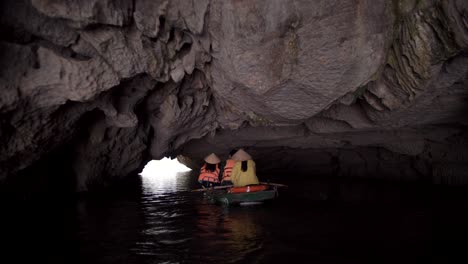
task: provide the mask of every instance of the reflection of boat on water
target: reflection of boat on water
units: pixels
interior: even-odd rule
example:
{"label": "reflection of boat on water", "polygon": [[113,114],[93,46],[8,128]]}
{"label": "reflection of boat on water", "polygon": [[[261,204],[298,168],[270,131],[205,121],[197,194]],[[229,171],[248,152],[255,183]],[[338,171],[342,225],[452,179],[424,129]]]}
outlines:
{"label": "reflection of boat on water", "polygon": [[272,200],[278,197],[278,186],[269,184],[259,184],[257,185],[250,185],[242,187],[230,187],[222,189],[209,189],[205,191],[206,197],[216,203],[220,204],[229,205],[238,204],[242,205],[263,203],[265,201]]}

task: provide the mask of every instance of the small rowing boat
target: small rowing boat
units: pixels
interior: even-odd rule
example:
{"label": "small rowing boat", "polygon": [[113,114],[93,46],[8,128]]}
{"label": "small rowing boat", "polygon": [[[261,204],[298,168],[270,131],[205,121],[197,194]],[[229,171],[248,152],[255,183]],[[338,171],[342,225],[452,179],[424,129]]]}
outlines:
{"label": "small rowing boat", "polygon": [[265,201],[272,200],[278,197],[278,187],[285,187],[285,185],[278,184],[260,183],[262,184],[243,186],[245,187],[236,187],[228,186],[224,188],[214,188],[205,190],[206,197],[216,203],[226,205],[233,205],[238,204],[242,205],[257,204],[262,203]]}

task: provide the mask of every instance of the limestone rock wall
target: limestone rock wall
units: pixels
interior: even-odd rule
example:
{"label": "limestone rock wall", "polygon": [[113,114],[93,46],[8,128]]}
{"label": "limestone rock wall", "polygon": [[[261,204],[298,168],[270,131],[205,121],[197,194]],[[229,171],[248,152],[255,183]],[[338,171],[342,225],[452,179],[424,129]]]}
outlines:
{"label": "limestone rock wall", "polygon": [[430,177],[433,183],[466,183],[466,131],[468,63],[468,3],[462,0],[337,1],[265,0],[133,0],[66,0],[7,0],[0,3],[0,181],[8,181],[20,175],[34,176],[33,168],[40,166],[45,173],[54,174],[53,163],[67,164],[55,173],[71,179],[75,190],[86,190],[95,185],[104,185],[139,170],[148,159],[182,154],[196,161],[210,152],[227,153],[230,147],[249,146],[266,169],[282,150],[295,159],[279,163],[270,170],[294,168],[305,173],[314,172],[343,175],[347,177],[387,175],[391,178],[417,179]]}

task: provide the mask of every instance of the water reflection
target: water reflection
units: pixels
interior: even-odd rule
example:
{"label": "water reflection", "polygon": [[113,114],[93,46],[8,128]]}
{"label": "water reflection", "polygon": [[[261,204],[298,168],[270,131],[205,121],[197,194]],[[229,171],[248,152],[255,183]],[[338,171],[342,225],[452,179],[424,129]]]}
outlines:
{"label": "water reflection", "polygon": [[139,262],[148,263],[156,263],[164,262],[167,263],[176,263],[188,258],[184,253],[187,246],[191,239],[191,233],[186,227],[190,224],[193,207],[190,204],[190,192],[188,192],[192,176],[190,171],[188,172],[163,171],[150,175],[142,175],[142,197],[141,204],[145,220],[140,232],[140,237],[131,250],[140,258]]}
{"label": "water reflection", "polygon": [[228,263],[243,262],[262,249],[264,234],[261,222],[258,218],[261,207],[224,207],[215,205],[204,199],[202,193],[189,192],[190,189],[197,188],[196,181],[196,172],[181,172],[171,175],[160,175],[153,177],[142,177],[142,208],[145,218],[145,224],[140,233],[140,238],[134,246],[132,250],[135,254],[147,260],[151,258],[157,262]]}
{"label": "water reflection", "polygon": [[[15,207],[8,211],[3,211],[0,228],[0,241],[4,246],[2,263],[30,263],[34,262],[55,263],[238,263],[399,263],[420,262],[425,259],[443,263],[466,263],[468,209],[466,199],[450,204],[436,196],[438,204],[427,206],[392,206],[338,203],[333,201],[311,202],[307,198],[313,190],[305,189],[301,192],[301,184],[288,184],[294,192],[281,194],[281,198],[273,203],[250,207],[223,207],[214,205],[204,200],[202,194],[186,191],[198,187],[195,173],[177,173],[172,177],[142,178],[143,185],[134,187],[144,191],[139,196],[121,194],[100,199],[84,199],[61,210],[55,207],[47,209],[47,204],[36,204],[25,207]],[[461,189],[460,197],[465,197],[467,192]],[[302,184],[306,188],[312,184]]]}
{"label": "water reflection", "polygon": [[194,240],[198,242],[194,244],[193,251],[200,262],[218,263],[229,263],[244,262],[256,252],[262,249],[264,234],[261,221],[257,217],[259,208],[222,207],[202,202],[195,205],[196,210],[196,231],[194,234]]}
{"label": "water reflection", "polygon": [[174,193],[178,191],[188,191],[189,189],[188,183],[190,180],[190,172],[171,172],[173,173],[168,173],[156,175],[150,177],[146,176],[142,176],[142,189],[144,195],[153,195],[157,196],[163,194]]}

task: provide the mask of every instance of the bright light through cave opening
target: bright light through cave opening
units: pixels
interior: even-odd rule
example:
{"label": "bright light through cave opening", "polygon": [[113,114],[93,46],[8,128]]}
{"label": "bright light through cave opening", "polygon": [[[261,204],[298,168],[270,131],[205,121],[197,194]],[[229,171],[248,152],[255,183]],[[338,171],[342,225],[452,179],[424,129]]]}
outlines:
{"label": "bright light through cave opening", "polygon": [[182,164],[176,159],[171,159],[166,157],[160,160],[152,160],[145,166],[143,170],[140,174],[144,177],[174,177],[177,173],[190,171],[191,169]]}
{"label": "bright light through cave opening", "polygon": [[142,178],[143,189],[144,193],[151,195],[155,195],[169,193],[177,191],[182,189],[187,188],[187,183],[189,180],[189,174],[191,169],[180,163],[175,159],[164,158],[160,160],[153,160],[148,163],[140,174]]}

